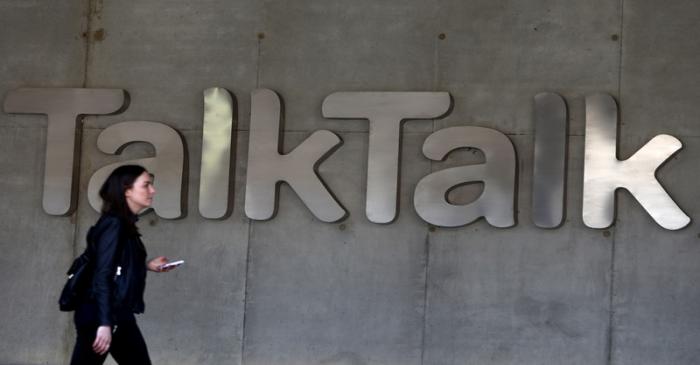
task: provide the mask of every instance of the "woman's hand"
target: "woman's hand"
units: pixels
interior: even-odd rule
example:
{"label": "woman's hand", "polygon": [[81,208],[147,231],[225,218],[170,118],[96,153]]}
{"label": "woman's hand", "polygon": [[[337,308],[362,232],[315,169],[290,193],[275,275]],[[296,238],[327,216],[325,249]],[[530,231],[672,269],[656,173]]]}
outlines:
{"label": "woman's hand", "polygon": [[112,338],[111,326],[98,326],[97,332],[95,340],[92,346],[94,352],[100,355],[104,355],[109,350]]}
{"label": "woman's hand", "polygon": [[163,256],[159,256],[151,260],[147,263],[147,269],[154,272],[166,272],[171,270],[175,267],[173,267],[163,269],[162,266],[163,265],[169,262],[168,261],[167,257]]}

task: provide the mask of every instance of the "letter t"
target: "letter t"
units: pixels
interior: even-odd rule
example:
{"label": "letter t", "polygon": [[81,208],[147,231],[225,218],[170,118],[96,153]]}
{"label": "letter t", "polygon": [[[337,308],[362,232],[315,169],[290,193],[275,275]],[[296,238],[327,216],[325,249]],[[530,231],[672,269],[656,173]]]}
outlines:
{"label": "letter t", "polygon": [[71,213],[74,207],[73,181],[77,171],[76,167],[79,163],[76,157],[80,150],[79,146],[76,142],[76,136],[81,136],[76,131],[80,115],[101,115],[114,113],[120,110],[124,104],[125,92],[121,89],[46,88],[19,88],[8,93],[4,101],[4,111],[10,113],[37,114],[46,114],[48,119],[43,199],[43,207],[46,213],[53,215],[66,215]]}
{"label": "letter t", "polygon": [[326,97],[322,106],[323,116],[327,118],[360,118],[369,120],[369,140],[366,207],[366,215],[372,223],[389,223],[395,219],[397,206],[400,151],[401,122],[407,119],[428,119],[437,118],[448,112],[451,102],[449,93],[445,92],[336,92]]}

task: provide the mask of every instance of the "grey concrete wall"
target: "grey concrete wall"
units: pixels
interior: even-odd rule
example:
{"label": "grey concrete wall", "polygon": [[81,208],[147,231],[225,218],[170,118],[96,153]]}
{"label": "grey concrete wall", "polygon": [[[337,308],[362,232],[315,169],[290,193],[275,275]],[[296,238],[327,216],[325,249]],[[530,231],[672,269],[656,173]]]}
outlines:
{"label": "grey concrete wall", "polygon": [[[700,280],[697,183],[700,161],[700,42],[700,5],[690,1],[448,1],[156,1],[80,1],[0,0],[0,96],[19,86],[107,87],[127,89],[131,97],[129,108],[119,115],[84,118],[78,208],[70,217],[47,216],[41,209],[46,129],[44,116],[0,114],[0,364],[67,364],[74,336],[70,315],[58,312],[55,302],[69,262],[84,246],[84,234],[97,217],[84,196],[90,175],[107,163],[153,155],[152,148],[136,143],[119,156],[103,155],[94,145],[98,134],[110,124],[128,120],[161,121],[179,130],[187,144],[188,165],[187,216],[171,221],[149,214],[139,222],[149,253],[185,258],[188,264],[169,274],[148,276],[146,313],[139,318],[153,361],[159,364],[317,364],[321,365],[502,364],[696,364],[700,362]],[[509,135],[518,152],[517,227],[496,229],[481,221],[456,229],[433,228],[421,220],[411,206],[417,180],[434,170],[480,160],[468,150],[454,153],[444,162],[431,162],[420,154],[423,140],[435,130],[460,124],[495,128]],[[619,193],[616,224],[608,230],[589,229],[581,221],[585,94],[609,92],[621,105],[620,152],[625,159],[656,134],[669,133],[684,142],[684,149],[659,171],[658,178],[694,222],[676,233],[659,228],[628,193]],[[321,176],[349,212],[349,218],[334,224],[318,222],[288,187],[282,186],[277,217],[267,222],[249,221],[243,212],[251,90],[259,87],[272,88],[285,100],[284,150],[288,152],[317,129],[333,129],[345,143],[319,167]],[[321,117],[321,101],[333,91],[407,91],[446,90],[454,97],[453,111],[438,121],[407,121],[403,130],[399,216],[391,225],[370,224],[364,215],[368,125],[363,120],[328,120]],[[556,230],[539,230],[530,221],[533,139],[532,97],[543,90],[563,94],[569,107],[569,158],[566,223]],[[225,220],[205,220],[197,214],[203,89],[222,86],[235,93],[238,103],[234,209]],[[466,202],[479,192],[469,185],[453,192],[451,198]]]}

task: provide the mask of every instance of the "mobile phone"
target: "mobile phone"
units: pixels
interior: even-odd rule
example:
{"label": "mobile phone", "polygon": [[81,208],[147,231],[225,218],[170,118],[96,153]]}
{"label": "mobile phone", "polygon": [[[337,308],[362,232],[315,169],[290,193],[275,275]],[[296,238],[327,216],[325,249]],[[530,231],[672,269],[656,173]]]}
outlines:
{"label": "mobile phone", "polygon": [[161,270],[175,267],[182,265],[184,262],[184,260],[178,260],[176,261],[172,261],[162,265],[159,267]]}

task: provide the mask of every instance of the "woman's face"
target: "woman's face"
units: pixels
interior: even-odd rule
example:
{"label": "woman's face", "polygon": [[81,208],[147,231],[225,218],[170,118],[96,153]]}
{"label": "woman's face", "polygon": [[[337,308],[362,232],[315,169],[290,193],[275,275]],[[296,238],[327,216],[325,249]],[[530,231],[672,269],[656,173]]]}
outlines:
{"label": "woman's face", "polygon": [[151,206],[155,193],[155,189],[153,186],[153,177],[145,170],[135,181],[131,187],[125,191],[125,199],[131,211],[135,214]]}

